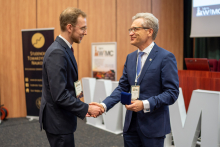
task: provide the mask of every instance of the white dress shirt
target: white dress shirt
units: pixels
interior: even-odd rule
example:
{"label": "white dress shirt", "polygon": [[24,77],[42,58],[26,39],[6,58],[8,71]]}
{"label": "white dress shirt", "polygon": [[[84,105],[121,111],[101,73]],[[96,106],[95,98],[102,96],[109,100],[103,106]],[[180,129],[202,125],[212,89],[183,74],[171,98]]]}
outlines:
{"label": "white dress shirt", "polygon": [[[139,49],[138,50],[138,54],[140,52],[144,52],[144,55],[142,55],[141,60],[141,70],[142,69],[148,56],[150,53],[154,45],[154,42],[151,43],[151,44],[142,51]],[[142,100],[144,107],[143,112],[144,110],[144,113],[150,112],[150,105],[148,100]],[[143,70],[139,71],[141,72]],[[137,61],[138,63],[138,58]],[[136,77],[137,79],[137,74]]]}
{"label": "white dress shirt", "polygon": [[60,38],[64,40],[70,49],[71,49],[72,45],[64,38],[60,35],[59,36]]}
{"label": "white dress shirt", "polygon": [[[142,51],[139,49],[138,50],[138,54],[140,52],[144,52],[144,53],[141,58],[141,70],[142,69],[148,56],[150,53],[154,45],[154,42],[151,43],[151,44]],[[144,113],[150,112],[150,105],[148,100],[142,100],[144,107],[143,112],[144,110]],[[106,105],[103,103],[101,103],[103,106],[105,110],[106,113],[107,108],[106,110]],[[138,59],[137,57],[137,61],[138,63]],[[143,70],[139,71],[141,72]],[[137,79],[137,74],[136,77]]]}

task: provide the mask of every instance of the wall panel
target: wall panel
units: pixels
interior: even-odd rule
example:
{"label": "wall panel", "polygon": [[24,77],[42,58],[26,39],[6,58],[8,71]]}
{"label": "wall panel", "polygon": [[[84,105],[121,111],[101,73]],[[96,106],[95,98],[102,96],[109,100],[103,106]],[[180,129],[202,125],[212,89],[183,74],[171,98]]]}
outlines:
{"label": "wall panel", "polygon": [[[55,1],[53,0],[37,0],[37,28],[54,28],[54,40],[60,33],[60,26],[59,17],[61,12],[68,7],[77,7],[77,0],[59,0]],[[78,61],[78,46],[75,44],[73,44],[74,52],[75,58],[76,56],[76,61]]]}
{"label": "wall panel", "polygon": [[118,70],[117,77],[118,81],[122,75],[123,71],[124,64],[126,60],[127,55],[132,52],[138,49],[137,48],[137,47],[132,46],[130,43],[130,38],[128,30],[130,27],[132,23],[132,17],[138,13],[143,12],[151,12],[151,0],[135,0],[137,1],[131,0],[117,0],[117,45],[118,52],[117,50],[117,72]]}
{"label": "wall panel", "polygon": [[159,20],[159,29],[157,37],[155,41],[159,46],[173,53],[175,56],[177,60],[177,65],[178,69],[183,69],[183,0],[165,0],[167,1],[161,0],[152,0],[152,12]]}
{"label": "wall panel", "polygon": [[[1,65],[4,63],[2,63],[3,61],[2,60],[3,56],[3,52],[2,41],[3,43],[2,36],[3,36],[2,29],[3,28],[2,25],[2,21],[0,21],[0,106],[1,104],[1,100],[2,94],[1,90],[2,84],[2,75],[3,75],[2,71],[3,73]],[[0,10],[2,10],[2,6],[3,0],[0,0]],[[0,20],[2,20],[2,15],[4,14],[0,13]]]}
{"label": "wall panel", "polygon": [[79,0],[79,8],[87,14],[87,24],[88,28],[86,37],[85,35],[79,47],[79,60],[78,64],[79,76],[79,80],[83,77],[91,77],[91,43],[100,42],[115,42],[116,40],[116,1],[114,0]]}
{"label": "wall panel", "polygon": [[152,12],[159,20],[159,32],[155,42],[160,46],[174,53],[177,59],[178,69],[182,69],[183,63],[183,0],[135,0],[62,0],[58,0],[55,2],[52,0],[24,0],[20,1],[10,0],[0,0],[0,9],[2,13],[0,13],[0,64],[1,62],[0,71],[1,102],[9,109],[9,117],[22,117],[26,116],[26,107],[24,87],[23,58],[21,29],[44,28],[48,28],[55,27],[54,38],[60,34],[59,17],[60,13],[67,7],[77,7],[84,11],[87,15],[88,35],[83,38],[82,42],[78,45],[74,44],[73,46],[76,59],[78,63],[79,75],[79,80],[83,77],[91,77],[91,43],[96,42],[117,42],[117,81],[121,77],[127,54],[128,54],[138,49],[130,44],[130,38],[128,32],[132,22],[131,18],[137,13],[142,12]]}
{"label": "wall panel", "polygon": [[36,1],[25,0],[21,1],[7,0],[0,0],[1,19],[0,24],[0,33],[1,35],[0,40],[1,48],[0,46],[1,69],[0,75],[1,97],[1,103],[5,105],[5,106],[9,111],[9,117],[22,117],[26,116],[26,105],[24,87],[23,59],[22,42],[21,29],[28,29],[36,27]]}
{"label": "wall panel", "polygon": [[[2,21],[0,21],[0,106],[1,104],[1,100],[2,94],[1,90],[2,84],[2,77],[3,73],[1,72],[3,72],[3,68],[1,66],[3,63],[2,59],[3,57],[3,49],[2,42],[3,44],[2,35],[3,37],[2,28],[3,30],[2,24],[3,26]],[[0,0],[0,10],[2,10],[2,8],[3,0]],[[3,13],[0,13],[0,20],[2,20]]]}

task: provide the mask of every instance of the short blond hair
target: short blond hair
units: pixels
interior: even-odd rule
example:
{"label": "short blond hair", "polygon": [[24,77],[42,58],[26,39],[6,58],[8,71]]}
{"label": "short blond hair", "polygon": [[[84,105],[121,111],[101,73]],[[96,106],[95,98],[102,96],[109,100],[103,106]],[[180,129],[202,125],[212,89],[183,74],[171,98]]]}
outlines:
{"label": "short blond hair", "polygon": [[68,9],[63,10],[61,14],[60,15],[60,19],[59,17],[60,23],[60,25],[61,31],[65,31],[66,30],[66,26],[69,24],[73,25],[74,26],[75,26],[77,22],[77,18],[80,16],[84,17],[85,19],[86,17],[86,16],[85,12],[84,12],[77,8],[71,7],[66,8]]}

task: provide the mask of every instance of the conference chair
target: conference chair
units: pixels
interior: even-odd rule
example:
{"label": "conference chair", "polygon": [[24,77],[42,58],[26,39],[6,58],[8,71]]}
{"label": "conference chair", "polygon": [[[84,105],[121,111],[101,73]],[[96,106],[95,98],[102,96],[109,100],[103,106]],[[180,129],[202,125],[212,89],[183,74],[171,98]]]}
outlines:
{"label": "conference chair", "polygon": [[220,58],[218,61],[218,66],[217,71],[220,72]]}
{"label": "conference chair", "polygon": [[[218,63],[219,61],[217,61],[217,59],[208,59],[209,62],[209,66],[210,66],[210,71],[215,71],[216,72],[218,71],[218,67],[219,66]],[[220,67],[219,67],[220,68]],[[220,70],[220,69],[219,70]]]}

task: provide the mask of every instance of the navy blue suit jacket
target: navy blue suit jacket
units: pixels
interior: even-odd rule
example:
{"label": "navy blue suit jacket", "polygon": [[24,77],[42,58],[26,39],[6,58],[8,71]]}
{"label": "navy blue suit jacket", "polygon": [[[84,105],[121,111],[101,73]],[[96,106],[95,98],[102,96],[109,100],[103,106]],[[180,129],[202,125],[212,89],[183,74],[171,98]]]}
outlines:
{"label": "navy blue suit jacket", "polygon": [[[148,137],[160,137],[166,134],[170,133],[171,128],[170,127],[169,108],[168,106],[172,104],[177,100],[179,93],[179,83],[177,65],[175,57],[172,53],[164,49],[159,47],[155,44],[150,53],[144,65],[137,85],[140,85],[140,96],[139,100],[148,100],[150,104],[150,112],[144,114],[143,110],[137,112],[137,120],[141,130],[144,135]],[[135,84],[136,70],[137,54],[137,50],[128,55],[125,63],[122,77],[120,79],[118,87],[112,92],[112,94],[103,101],[107,107],[107,111],[120,101],[121,91],[130,92],[131,86]],[[124,128],[123,132],[127,132],[130,124],[132,115],[132,111],[127,110],[125,120]]]}
{"label": "navy blue suit jacket", "polygon": [[44,57],[42,71],[42,94],[40,112],[39,120],[41,129],[42,129],[42,122],[44,130],[50,133],[55,134],[68,134],[72,133],[76,130],[77,122],[77,117],[83,119],[88,111],[88,104],[84,103],[77,98],[75,93],[74,82],[78,80],[78,75],[77,64],[74,56],[72,52],[68,46],[64,41],[64,40],[59,37],[58,36],[52,44],[47,50]]}

